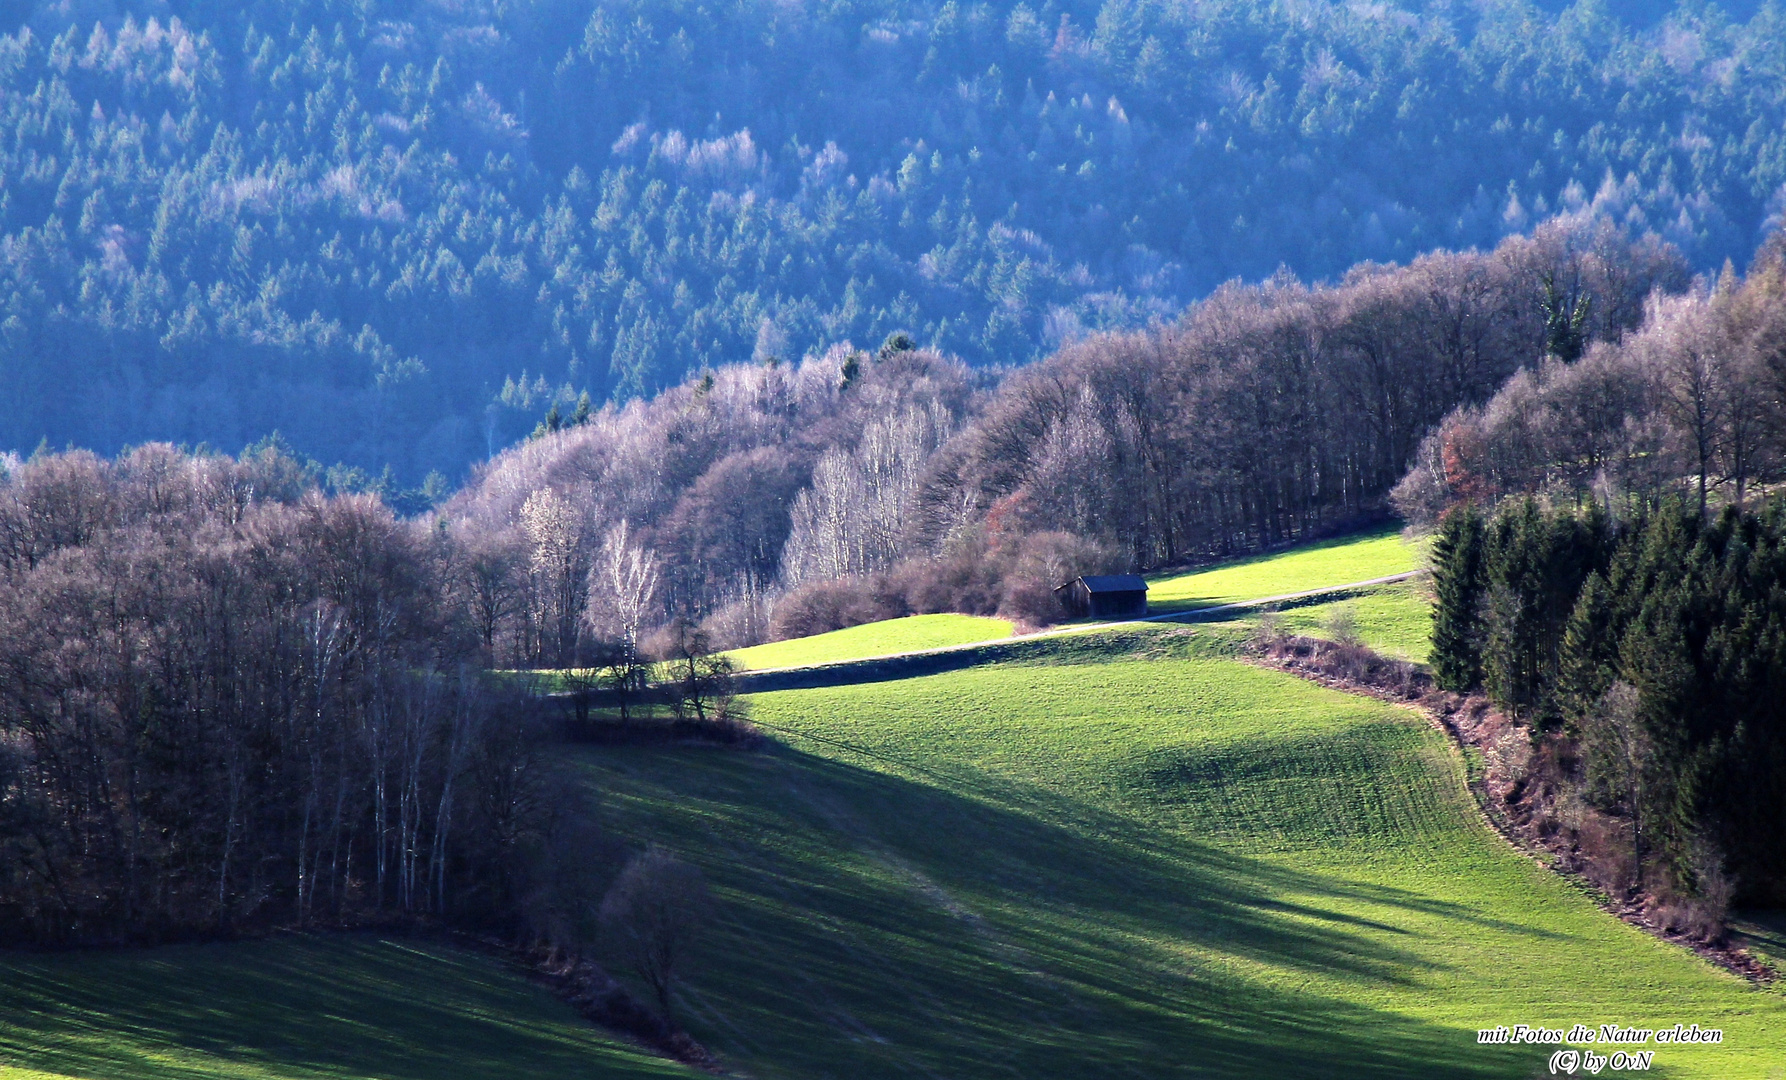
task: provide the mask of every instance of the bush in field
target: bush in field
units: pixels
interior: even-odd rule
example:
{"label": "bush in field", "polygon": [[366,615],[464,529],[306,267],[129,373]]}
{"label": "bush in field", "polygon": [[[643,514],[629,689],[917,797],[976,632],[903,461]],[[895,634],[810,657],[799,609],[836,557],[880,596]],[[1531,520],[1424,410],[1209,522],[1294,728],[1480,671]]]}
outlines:
{"label": "bush in field", "polygon": [[1323,628],[1329,639],[1342,646],[1358,646],[1363,644],[1355,607],[1349,604],[1343,604],[1335,607],[1325,620]]}
{"label": "bush in field", "polygon": [[774,640],[804,637],[907,614],[903,604],[895,604],[877,590],[874,581],[864,578],[815,582],[796,588],[777,602],[769,624],[769,637]]}

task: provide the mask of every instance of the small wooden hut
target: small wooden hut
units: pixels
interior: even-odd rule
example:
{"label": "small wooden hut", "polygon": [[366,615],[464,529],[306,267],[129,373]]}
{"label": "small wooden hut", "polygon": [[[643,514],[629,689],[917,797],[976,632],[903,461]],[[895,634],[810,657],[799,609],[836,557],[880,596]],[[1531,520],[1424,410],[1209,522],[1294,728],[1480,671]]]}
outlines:
{"label": "small wooden hut", "polygon": [[1147,613],[1147,584],[1141,576],[1130,574],[1114,575],[1085,575],[1056,588],[1055,593],[1072,616],[1111,619],[1142,617]]}

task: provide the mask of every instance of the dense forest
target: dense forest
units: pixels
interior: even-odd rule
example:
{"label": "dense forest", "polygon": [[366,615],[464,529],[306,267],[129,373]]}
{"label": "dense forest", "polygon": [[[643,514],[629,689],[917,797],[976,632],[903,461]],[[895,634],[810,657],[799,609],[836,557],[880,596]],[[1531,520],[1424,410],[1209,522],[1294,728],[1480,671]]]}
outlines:
{"label": "dense forest", "polygon": [[1677,493],[1704,511],[1715,503],[1743,504],[1748,496],[1778,484],[1786,467],[1786,239],[1776,233],[1758,252],[1746,277],[1730,270],[1684,293],[1649,298],[1641,328],[1617,341],[1600,341],[1573,355],[1555,355],[1524,368],[1487,402],[1460,407],[1423,440],[1414,468],[1394,493],[1398,507],[1408,519],[1425,525],[1455,501],[1492,504],[1509,496],[1529,494],[1568,504],[1595,498],[1608,508]]}
{"label": "dense forest", "polygon": [[1752,248],[1786,181],[1786,26],[1776,5],[1441,3],[1069,2],[858,4],[579,2],[57,0],[4,5],[12,35],[0,44],[0,307],[0,447],[83,445],[105,453],[156,438],[235,449],[278,431],[307,456],[348,463],[336,486],[416,491],[432,469],[452,477],[529,432],[549,408],[645,397],[724,364],[776,359],[791,367],[843,340],[873,347],[895,331],[977,368],[1026,362],[1099,331],[1162,322],[1230,278],[1332,280],[1363,259],[1406,263],[1432,248],[1486,249],[1556,213],[1591,213],[1666,239],[1702,270]]}
{"label": "dense forest", "polygon": [[1626,879],[1609,884],[1774,903],[1786,892],[1786,871],[1775,839],[1786,822],[1786,724],[1778,713],[1786,636],[1786,508],[1779,487],[1786,474],[1786,238],[1776,234],[1762,245],[1744,276],[1730,269],[1679,294],[1650,296],[1640,325],[1622,336],[1556,351],[1517,372],[1487,402],[1459,407],[1422,440],[1413,468],[1392,493],[1404,516],[1420,524],[1438,523],[1433,666],[1441,687],[1481,691],[1538,731],[1559,782],[1628,822]]}
{"label": "dense forest", "polygon": [[398,519],[372,495],[324,499],[296,463],[272,450],[244,456],[188,455],[157,443],[107,463],[86,452],[42,456],[12,470],[0,501],[0,938],[100,941],[279,923],[338,923],[380,911],[511,919],[523,895],[537,888],[540,843],[552,814],[540,812],[552,779],[535,754],[524,707],[484,678],[468,622],[454,613],[450,544]]}
{"label": "dense forest", "polygon": [[438,512],[441,523],[485,559],[485,648],[505,665],[560,665],[576,650],[585,609],[617,602],[613,576],[591,570],[625,551],[653,576],[640,629],[678,618],[704,624],[713,643],[731,646],[920,611],[998,612],[1035,625],[1060,619],[1050,589],[1080,571],[1144,569],[1307,538],[1388,513],[1388,499],[1431,428],[1457,409],[1477,407],[1537,358],[1621,339],[1641,323],[1648,298],[1688,287],[1685,263],[1671,247],[1587,217],[1555,222],[1482,253],[1428,255],[1406,266],[1360,266],[1336,285],[1308,286],[1284,275],[1258,286],[1226,286],[1170,325],[1093,337],[998,379],[895,334],[873,354],[840,346],[796,364],[726,364],[650,399],[557,417],[534,438],[493,458]]}
{"label": "dense forest", "polygon": [[1487,518],[1470,502],[1445,516],[1435,545],[1436,605],[1433,664],[1442,686],[1458,690],[1484,689],[1497,704],[1532,723],[1535,746],[1557,759],[1556,768],[1593,803],[1618,811],[1629,824],[1625,879],[1604,884],[1776,905],[1786,892],[1786,863],[1777,839],[1786,823],[1786,612],[1786,505],[1773,497],[1756,512],[1730,505],[1710,520],[1693,503],[1671,496],[1657,503],[1638,502],[1620,519],[1595,502],[1583,513],[1569,506],[1546,512],[1530,497],[1509,501]]}

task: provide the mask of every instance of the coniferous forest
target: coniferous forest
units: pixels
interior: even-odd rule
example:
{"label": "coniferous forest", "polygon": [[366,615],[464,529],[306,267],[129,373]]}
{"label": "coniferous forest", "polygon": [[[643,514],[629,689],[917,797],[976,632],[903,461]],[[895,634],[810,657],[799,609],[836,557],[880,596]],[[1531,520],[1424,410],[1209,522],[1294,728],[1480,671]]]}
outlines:
{"label": "coniferous forest", "polygon": [[1025,363],[1093,332],[1164,321],[1229,278],[1331,280],[1363,260],[1405,262],[1430,249],[1486,248],[1557,213],[1591,213],[1675,245],[1691,268],[1712,269],[1753,249],[1786,181],[1786,26],[1776,5],[1447,3],[881,3],[838,5],[348,0],[278,2],[59,0],[7,3],[0,55],[0,236],[0,447],[83,445],[105,453],[156,438],[234,450],[279,431],[302,455],[335,464],[337,487],[411,493],[420,507],[549,413],[646,396],[725,363],[799,360],[843,340],[872,348],[896,331],[978,368]]}

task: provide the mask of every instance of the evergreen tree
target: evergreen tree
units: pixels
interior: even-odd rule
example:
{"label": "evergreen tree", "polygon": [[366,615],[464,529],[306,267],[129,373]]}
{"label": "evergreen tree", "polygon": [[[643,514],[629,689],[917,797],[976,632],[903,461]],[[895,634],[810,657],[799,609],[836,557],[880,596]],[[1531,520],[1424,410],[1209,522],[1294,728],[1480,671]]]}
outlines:
{"label": "evergreen tree", "polygon": [[879,351],[879,358],[884,361],[902,352],[911,351],[917,347],[914,341],[909,334],[903,331],[895,331],[887,336]]}
{"label": "evergreen tree", "polygon": [[[1691,892],[1721,859],[1747,899],[1767,904],[1786,899],[1786,782],[1786,502],[1755,515],[1730,508],[1709,524],[1676,498],[1617,531],[1599,512],[1547,514],[1529,498],[1504,505],[1485,526],[1470,507],[1456,508],[1442,520],[1434,548],[1436,590],[1432,663],[1443,685],[1462,686],[1469,675],[1471,632],[1479,632],[1482,680],[1498,704],[1540,722],[1564,716],[1576,738],[1589,796],[1628,817],[1643,863],[1671,877],[1674,887]],[[1475,601],[1468,598],[1471,544],[1479,545]]]}
{"label": "evergreen tree", "polygon": [[1614,596],[1605,576],[1596,571],[1587,578],[1566,625],[1559,667],[1559,703],[1565,716],[1573,720],[1585,716],[1612,684],[1617,674],[1619,636],[1614,609]]}
{"label": "evergreen tree", "polygon": [[1482,677],[1481,605],[1483,590],[1484,521],[1480,512],[1473,504],[1459,504],[1443,516],[1433,546],[1435,600],[1430,661],[1440,688],[1461,692],[1476,688]]}
{"label": "evergreen tree", "polygon": [[1587,325],[1592,306],[1592,297],[1572,288],[1567,295],[1558,287],[1553,273],[1546,273],[1542,280],[1544,295],[1540,305],[1546,321],[1545,339],[1546,352],[1566,363],[1574,363],[1584,354],[1588,340]]}
{"label": "evergreen tree", "polygon": [[1483,665],[1486,686],[1499,705],[1542,723],[1558,718],[1557,673],[1566,627],[1586,577],[1601,567],[1608,531],[1606,517],[1596,507],[1585,519],[1568,512],[1547,516],[1529,496],[1498,516],[1489,530],[1484,561],[1487,597],[1486,642]]}
{"label": "evergreen tree", "polygon": [[1532,716],[1542,697],[1542,618],[1545,535],[1548,526],[1534,499],[1525,498],[1496,517],[1487,533],[1485,564],[1487,607],[1483,669],[1485,686],[1497,704],[1526,718]]}

